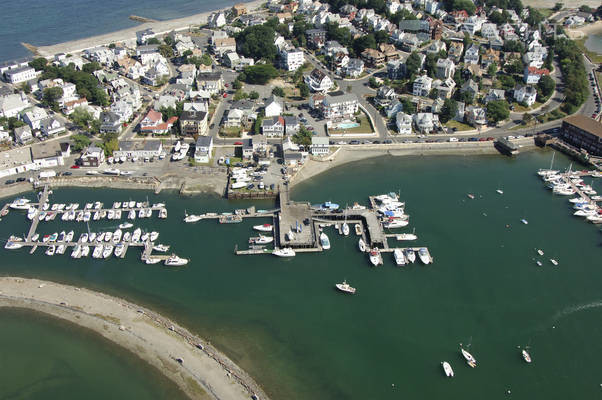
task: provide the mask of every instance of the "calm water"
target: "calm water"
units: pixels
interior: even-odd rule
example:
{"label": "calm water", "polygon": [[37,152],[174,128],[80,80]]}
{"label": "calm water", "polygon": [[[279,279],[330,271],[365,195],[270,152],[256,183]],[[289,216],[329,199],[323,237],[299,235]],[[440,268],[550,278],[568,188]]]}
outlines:
{"label": "calm water", "polygon": [[148,367],[131,354],[114,346],[95,334],[65,322],[50,318],[42,314],[16,309],[2,309],[0,313],[0,357],[2,364],[0,378],[0,398],[7,399],[105,399],[119,398],[142,399],[185,399],[184,395],[177,391],[176,387],[157,371]]}
{"label": "calm water", "polygon": [[39,46],[54,44],[101,34],[132,27],[139,25],[128,18],[131,14],[162,20],[182,17],[235,4],[236,0],[226,0],[218,3],[208,0],[141,0],[137,1],[117,0],[94,1],[90,0],[25,0],[21,1],[7,0],[2,2],[2,24],[0,24],[0,60],[10,60],[31,54],[19,43],[24,42]]}
{"label": "calm water", "polygon": [[[251,203],[231,202],[212,197],[181,198],[173,194],[153,195],[140,191],[60,189],[53,196],[54,201],[137,200],[164,201],[169,207],[169,220],[140,220],[139,225],[161,231],[160,242],[171,243],[174,251],[193,260],[185,269],[171,269],[139,263],[139,251],[129,250],[126,260],[71,260],[64,256],[29,255],[27,251],[4,252],[0,273],[39,277],[97,289],[138,302],[169,315],[214,343],[258,379],[275,399],[408,398],[505,398],[509,388],[514,399],[598,398],[601,392],[602,326],[601,260],[600,235],[596,227],[572,216],[566,199],[551,195],[535,174],[536,169],[549,166],[551,152],[534,152],[511,159],[499,156],[419,158],[377,158],[337,168],[295,188],[292,198],[314,202],[329,200],[340,203],[366,202],[368,195],[399,190],[417,235],[417,245],[428,245],[436,264],[398,269],[388,255],[384,266],[373,270],[357,250],[355,237],[343,238],[330,231],[332,250],[322,254],[305,254],[288,261],[267,256],[234,256],[234,244],[245,246],[255,220],[222,227],[214,222],[182,224],[184,210],[194,213],[243,207]],[[0,238],[27,230],[23,215],[12,213],[0,223]],[[458,351],[459,342],[468,345],[480,364],[474,371],[466,366]],[[41,225],[41,234],[66,229],[82,230],[82,224],[54,222]],[[332,286],[346,278],[359,292],[353,297],[337,293]],[[444,378],[439,364],[442,360],[449,360],[457,375],[452,381]],[[530,346],[534,364],[526,365],[519,356],[518,346]],[[536,247],[544,250],[543,267],[535,266]],[[556,167],[568,167],[569,161],[557,153]],[[90,225],[94,230],[117,225],[106,222]],[[553,267],[547,259],[557,258],[561,266]],[[465,197],[468,191],[478,196],[474,201]],[[263,202],[257,208],[268,208],[272,203]],[[529,220],[528,226],[520,223],[521,217]],[[494,191],[503,188],[503,197]]]}
{"label": "calm water", "polygon": [[595,52],[599,54],[602,54],[602,33],[598,33],[598,34],[589,35],[585,43],[585,47],[586,46],[588,50]]}

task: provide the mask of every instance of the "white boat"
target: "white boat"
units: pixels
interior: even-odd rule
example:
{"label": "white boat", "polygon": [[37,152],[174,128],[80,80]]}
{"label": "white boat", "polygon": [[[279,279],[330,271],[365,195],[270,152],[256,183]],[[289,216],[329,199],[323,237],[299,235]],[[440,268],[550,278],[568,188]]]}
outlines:
{"label": "white boat", "polygon": [[115,168],[116,169],[105,169],[103,172],[104,174],[109,175],[118,175],[120,174],[120,170]]}
{"label": "white boat", "polygon": [[590,222],[594,224],[602,224],[602,216],[598,215],[591,215],[586,217],[586,219]]}
{"label": "white boat", "polygon": [[528,224],[528,221],[525,219],[521,219],[521,222],[526,225]]}
{"label": "white boat", "polygon": [[577,203],[587,203],[587,199],[585,198],[572,198],[568,200],[570,201],[569,202],[576,204]]}
{"label": "white boat", "polygon": [[161,252],[165,252],[169,250],[170,246],[168,245],[158,244],[153,246],[153,250]]}
{"label": "white boat", "polygon": [[83,215],[83,222],[89,222],[91,218],[91,212],[89,211],[85,211]]}
{"label": "white boat", "polygon": [[30,204],[29,206],[30,200],[28,199],[23,198],[19,198],[14,200],[10,203],[9,207],[13,209],[22,210],[26,210],[30,209]]}
{"label": "white boat", "polygon": [[362,234],[362,229],[360,224],[355,224],[354,228],[355,230],[355,232],[357,236],[361,236]]}
{"label": "white boat", "polygon": [[120,224],[119,227],[121,229],[128,229],[134,226],[132,225],[134,224],[127,222]]}
{"label": "white boat", "polygon": [[113,245],[112,245],[108,244],[110,245],[105,245],[102,252],[102,257],[106,259],[110,257],[113,252],[114,248]]}
{"label": "white boat", "polygon": [[468,365],[473,368],[476,367],[477,363],[475,358],[467,351],[462,348],[461,347],[461,352],[463,356],[466,360]]}
{"label": "white boat", "polygon": [[537,173],[538,173],[539,176],[543,177],[551,175],[555,175],[558,174],[559,171],[555,170],[552,170],[553,162],[554,162],[555,152],[554,152],[552,156],[552,157],[549,169],[539,169]]}
{"label": "white boat", "polygon": [[22,248],[24,244],[23,243],[23,239],[19,237],[13,236],[11,236],[4,246],[5,249],[10,249],[10,250]]}
{"label": "white boat", "polygon": [[174,254],[172,254],[166,261],[165,259],[164,265],[169,266],[181,266],[186,265],[189,261],[188,259],[182,258]]}
{"label": "white boat", "polygon": [[558,264],[557,260],[553,259],[550,259],[550,261],[554,266],[558,266],[559,262]]}
{"label": "white boat", "polygon": [[142,234],[140,240],[141,238],[141,241],[145,242],[149,239],[150,233],[146,232]]}
{"label": "white boat", "polygon": [[335,284],[335,287],[340,291],[351,294],[355,294],[356,290],[356,289],[352,287],[344,280],[344,282]]}
{"label": "white boat", "polygon": [[146,213],[145,213],[144,209],[140,209],[138,213],[138,218],[144,218],[146,217]]}
{"label": "white boat", "polygon": [[406,249],[405,254],[408,262],[413,263],[414,263],[416,259],[416,255],[413,249]]}
{"label": "white boat", "polygon": [[107,218],[110,220],[114,219],[115,215],[115,212],[112,208],[111,210],[108,210]]}
{"label": "white boat", "polygon": [[116,257],[120,257],[124,254],[125,246],[121,243],[120,243],[115,246],[114,254]]}
{"label": "white boat", "polygon": [[115,211],[114,219],[118,220],[122,218],[122,211],[119,209]]}
{"label": "white boat", "polygon": [[259,236],[255,241],[256,244],[268,244],[273,242],[274,238],[270,236],[260,235]]}
{"label": "white boat", "polygon": [[522,349],[522,353],[521,351],[522,356],[525,361],[525,362],[530,363],[532,362],[532,360],[529,353],[524,349]]}
{"label": "white boat", "polygon": [[49,256],[53,256],[55,253],[56,249],[55,245],[52,245],[48,247],[45,253],[45,254]]}
{"label": "white boat", "polygon": [[366,244],[362,238],[360,238],[358,242],[358,247],[361,252],[366,252]]}
{"label": "white boat", "polygon": [[406,259],[401,249],[396,248],[393,253],[395,261],[398,266],[402,266],[406,265]]}
{"label": "white boat", "polygon": [[136,206],[136,202],[134,201],[129,201],[128,204],[128,206],[130,209],[135,207]]}
{"label": "white boat", "polygon": [[292,248],[284,247],[286,248],[277,249],[272,252],[273,255],[281,257],[291,257],[295,256],[296,253],[295,252]]}
{"label": "white boat", "polygon": [[383,265],[383,260],[380,251],[377,247],[374,247],[370,252],[369,259],[373,266]]}
{"label": "white boat", "polygon": [[103,247],[102,245],[96,245],[93,251],[92,257],[96,259],[98,259],[102,257]]}
{"label": "white boat", "polygon": [[88,241],[91,243],[95,241],[96,239],[96,234],[95,232],[91,232],[88,237]]}
{"label": "white boat", "polygon": [[181,149],[181,143],[179,140],[174,147],[174,153],[179,153]]}
{"label": "white boat", "polygon": [[262,225],[257,225],[253,226],[253,229],[258,231],[265,232],[271,232],[273,228],[271,224],[264,224]]}
{"label": "white boat", "polygon": [[588,217],[589,216],[594,216],[598,213],[594,210],[584,209],[582,209],[573,213],[574,216]]}
{"label": "white boat", "polygon": [[445,374],[448,377],[454,377],[454,373],[452,368],[450,364],[447,362],[445,361],[441,363]]}
{"label": "white boat", "polygon": [[320,242],[323,249],[326,250],[330,249],[330,242],[328,236],[323,232],[321,232],[320,235]]}
{"label": "white boat", "polygon": [[396,239],[399,241],[406,241],[417,240],[417,235],[408,233],[402,233],[404,234],[400,234],[396,235]]}
{"label": "white boat", "polygon": [[145,259],[145,261],[146,264],[156,264],[160,262],[161,262],[161,258],[157,257],[153,257],[151,256]]}
{"label": "white boat", "polygon": [[409,221],[396,218],[398,219],[390,219],[386,221],[383,222],[383,227],[388,229],[392,229],[404,227],[408,225]]}
{"label": "white boat", "polygon": [[431,258],[427,248],[423,247],[418,250],[418,255],[420,259],[421,262],[426,265],[432,263],[432,258]]}
{"label": "white boat", "polygon": [[123,233],[121,230],[122,229],[117,229],[113,234],[112,240],[115,244],[121,241],[121,240]]}
{"label": "white boat", "polygon": [[348,236],[350,232],[350,230],[348,224],[345,222],[344,221],[341,228],[343,235]]}
{"label": "white boat", "polygon": [[132,234],[132,239],[131,237],[132,242],[139,242],[141,237],[142,232],[141,228],[137,228]]}
{"label": "white boat", "polygon": [[153,232],[150,232],[149,237],[150,241],[154,242],[155,241],[158,239],[159,235],[159,233],[155,231],[151,231]]}
{"label": "white boat", "polygon": [[192,215],[186,215],[183,222],[190,223],[196,222],[202,219],[202,216],[200,215],[196,215],[190,214]]}
{"label": "white boat", "polygon": [[35,233],[31,238],[30,240],[33,242],[36,242],[39,238],[40,237],[39,233]]}
{"label": "white boat", "polygon": [[72,230],[66,234],[66,235],[64,239],[67,242],[71,242],[73,239],[74,235],[74,231]]}
{"label": "white boat", "polygon": [[501,195],[504,193],[503,190],[499,189],[497,189],[496,192]]}
{"label": "white boat", "polygon": [[537,260],[536,263],[537,265],[541,267],[543,264],[542,265],[541,261]]}
{"label": "white boat", "polygon": [[537,249],[537,253],[541,256],[545,255],[544,254],[544,253],[541,249]]}
{"label": "white boat", "polygon": [[81,248],[81,257],[87,257],[89,255],[90,251],[90,247],[87,245],[83,245]]}
{"label": "white boat", "polygon": [[129,211],[128,215],[128,219],[132,220],[136,219],[136,211],[132,209],[132,210]]}
{"label": "white boat", "polygon": [[109,231],[110,232],[105,232],[104,238],[105,242],[110,242],[112,240],[113,236],[113,232]]}
{"label": "white boat", "polygon": [[96,240],[98,242],[103,242],[105,238],[105,232],[102,232],[97,235]]}
{"label": "white boat", "polygon": [[81,249],[82,249],[81,245],[77,244],[79,245],[74,246],[74,248],[71,254],[71,257],[75,259],[81,258]]}
{"label": "white boat", "polygon": [[92,203],[86,203],[84,207],[86,209],[92,209],[93,205]]}
{"label": "white boat", "polygon": [[100,220],[100,212],[96,211],[95,211],[92,218],[95,222],[96,221]]}
{"label": "white boat", "polygon": [[157,216],[161,219],[166,219],[167,217],[167,209],[163,208],[161,208],[159,212],[159,216]]}
{"label": "white boat", "polygon": [[125,232],[123,236],[123,241],[125,242],[129,242],[131,240],[131,236],[132,236],[131,232]]}

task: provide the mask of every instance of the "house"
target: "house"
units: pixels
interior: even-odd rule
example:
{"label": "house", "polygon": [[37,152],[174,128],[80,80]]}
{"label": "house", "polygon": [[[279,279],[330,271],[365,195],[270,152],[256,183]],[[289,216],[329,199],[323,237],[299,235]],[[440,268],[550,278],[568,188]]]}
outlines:
{"label": "house", "polygon": [[459,122],[463,122],[465,117],[465,103],[463,102],[456,102],[457,106],[457,110],[456,115],[452,118],[455,120]]}
{"label": "house", "polygon": [[101,125],[100,130],[101,133],[120,133],[122,124],[118,115],[110,111],[101,113],[100,118]]}
{"label": "house", "polygon": [[36,106],[26,112],[23,116],[23,121],[29,125],[32,131],[39,130],[41,121],[49,117],[45,110],[41,108]]}
{"label": "house", "polygon": [[456,84],[454,80],[450,77],[442,81],[438,80],[433,82],[433,88],[437,90],[439,98],[450,98],[455,88]]}
{"label": "house", "polygon": [[354,116],[354,114],[358,112],[359,108],[359,102],[357,96],[352,93],[344,93],[340,91],[325,95],[322,105],[322,113],[325,119],[331,120],[336,119],[348,119]]}
{"label": "house", "polygon": [[146,140],[142,141],[119,141],[119,149],[114,151],[113,156],[116,158],[124,157],[128,159],[136,158],[141,159],[159,157],[163,151],[162,142],[159,140]]}
{"label": "house", "polygon": [[501,51],[503,48],[504,42],[501,38],[497,37],[496,37],[489,39],[489,47],[494,50]]}
{"label": "house", "polygon": [[253,153],[264,155],[268,153],[269,151],[269,146],[266,135],[255,135],[252,139],[252,149]]}
{"label": "house", "polygon": [[455,62],[456,63],[460,62],[464,46],[462,42],[457,42],[453,41],[455,42],[451,42],[448,51],[448,58]]}
{"label": "house", "polygon": [[305,82],[313,92],[325,92],[329,90],[334,85],[332,80],[321,70],[316,68],[309,75],[305,76]]}
{"label": "house", "polygon": [[297,117],[295,116],[284,116],[285,130],[285,134],[291,136],[295,134],[299,131],[300,127],[300,123]]}
{"label": "house", "polygon": [[379,51],[385,56],[385,60],[387,61],[396,60],[400,58],[400,53],[397,49],[393,44],[385,43],[381,43],[379,46]]}
{"label": "house", "polygon": [[288,71],[295,71],[302,66],[305,61],[303,51],[300,49],[284,49],[280,54],[282,68],[286,69]]}
{"label": "house", "polygon": [[403,109],[403,104],[397,99],[393,99],[385,108],[385,113],[388,119],[389,118],[393,118],[397,113],[402,111]]}
{"label": "house", "polygon": [[305,32],[307,39],[308,44],[315,49],[318,49],[323,47],[326,41],[326,31],[321,29],[310,29]]}
{"label": "house", "polygon": [[275,117],[267,118],[263,119],[261,129],[262,127],[262,134],[268,137],[283,137],[285,130],[285,122],[283,117],[279,116],[273,116]]}
{"label": "house", "polygon": [[242,158],[248,160],[253,158],[253,152],[252,139],[246,139],[242,141],[243,145],[242,146]]}
{"label": "house", "polygon": [[234,5],[231,10],[232,10],[232,14],[236,17],[238,17],[247,13],[247,11],[246,7],[243,3],[239,3]]}
{"label": "house", "polygon": [[496,24],[494,23],[483,23],[481,27],[481,36],[487,40],[490,40],[494,38],[498,38],[500,35]]}
{"label": "house", "polygon": [[481,64],[484,69],[488,68],[491,64],[498,66],[500,60],[499,51],[490,48],[486,50],[481,59]]}
{"label": "house", "polygon": [[154,134],[164,134],[169,132],[173,125],[178,119],[176,116],[173,116],[163,123],[162,113],[154,110],[150,110],[140,123],[140,132],[143,134],[151,133]]}
{"label": "house", "polygon": [[478,45],[472,44],[466,51],[464,56],[464,60],[465,64],[478,64],[479,62],[479,49]]}
{"label": "house", "polygon": [[399,60],[395,60],[387,63],[387,76],[391,79],[395,80],[404,78],[406,74],[406,63]]}
{"label": "house", "polygon": [[200,163],[209,163],[213,150],[213,136],[199,136],[196,141],[195,148],[194,156],[195,162]]}
{"label": "house", "polygon": [[466,108],[466,118],[469,124],[476,127],[481,127],[487,123],[486,116],[486,112],[484,108],[474,106],[470,106]]}
{"label": "house", "polygon": [[284,110],[284,104],[282,98],[272,95],[265,101],[265,117],[272,117],[281,115]]}
{"label": "house", "polygon": [[85,167],[98,167],[105,161],[105,157],[104,152],[101,148],[94,145],[91,145],[84,151],[78,160],[78,165]]}
{"label": "house", "polygon": [[473,93],[472,94],[475,99],[479,92],[479,88],[478,85],[474,80],[470,79],[464,83],[460,90],[462,93],[467,92]]}
{"label": "house", "polygon": [[[446,43],[440,40],[435,40],[426,48],[426,52],[430,54],[437,54],[442,51],[446,51],[447,49]],[[451,44],[450,42],[450,51],[451,49],[451,45],[452,45],[456,42],[452,42]]]}
{"label": "house", "polygon": [[413,122],[417,130],[423,134],[427,134],[433,131],[435,127],[435,125],[438,121],[438,117],[436,114],[428,113],[416,113],[413,117]]}
{"label": "house", "polygon": [[431,90],[433,79],[425,75],[423,75],[416,78],[413,83],[413,96],[428,96]]}
{"label": "house", "polygon": [[420,43],[420,40],[419,40],[417,35],[408,33],[404,35],[401,41],[400,45],[403,51],[410,52],[416,51]]}
{"label": "house", "polygon": [[0,117],[10,118],[15,117],[22,111],[26,109],[30,104],[28,97],[23,93],[12,94],[12,91],[11,94],[4,96],[0,96]]}
{"label": "house", "polygon": [[505,91],[501,89],[490,89],[484,99],[484,102],[487,103],[491,101],[505,100]]}
{"label": "house", "polygon": [[255,104],[253,101],[245,100],[241,100],[233,102],[224,121],[224,126],[231,127],[242,126],[254,119],[256,119],[256,113],[254,113],[255,108]]}
{"label": "house", "polygon": [[330,152],[329,145],[329,141],[328,137],[312,136],[310,151],[313,156],[327,156]]}
{"label": "house", "polygon": [[141,64],[145,65],[149,65],[161,59],[162,57],[159,51],[159,45],[142,45],[137,47],[136,51],[136,55],[138,58]]}
{"label": "house", "polygon": [[217,12],[215,12],[210,14],[207,21],[210,28],[219,28],[225,25],[226,25],[227,21],[225,13],[221,11]]}
{"label": "house", "polygon": [[136,38],[137,44],[138,44],[142,45],[147,43],[149,39],[150,39],[156,36],[154,32],[151,28],[147,28],[147,29],[139,31],[136,32]]}
{"label": "house", "polygon": [[285,165],[293,167],[301,165],[305,162],[306,157],[307,153],[295,151],[285,151],[284,154],[284,161]]}
{"label": "house", "polygon": [[523,80],[526,84],[537,84],[542,76],[547,75],[549,76],[550,73],[548,69],[540,69],[533,67],[525,67],[524,73]]}
{"label": "house", "polygon": [[421,32],[430,33],[430,23],[426,20],[412,20],[404,19],[399,22],[399,29],[405,32],[413,32],[411,33]]}
{"label": "house", "polygon": [[537,90],[532,86],[522,85],[518,85],[514,89],[513,95],[515,100],[519,103],[523,103],[530,107],[535,103],[537,95]]}
{"label": "house", "polygon": [[221,72],[204,72],[198,74],[197,79],[197,87],[210,93],[211,95],[220,93],[224,88],[224,83],[223,78]]}
{"label": "house", "polygon": [[363,58],[369,65],[376,66],[381,64],[385,62],[385,55],[379,51],[374,49],[368,48],[361,53],[362,60]]}
{"label": "house", "polygon": [[321,108],[325,96],[321,94],[315,94],[311,95],[308,102],[308,107],[309,105],[310,109],[315,110]]}
{"label": "house", "polygon": [[14,129],[14,132],[15,142],[19,144],[24,144],[28,142],[33,139],[32,131],[30,127],[31,126],[26,125],[25,126],[19,127]]}
{"label": "house", "polygon": [[103,65],[108,65],[112,64],[115,60],[115,54],[107,47],[101,46],[95,48],[84,50],[84,54],[90,61],[97,62]]}
{"label": "house", "polygon": [[62,110],[65,115],[69,115],[72,114],[75,109],[79,107],[87,107],[89,103],[88,102],[86,98],[82,98],[80,99],[69,101],[64,103]]}
{"label": "house", "polygon": [[455,71],[455,65],[453,61],[449,59],[439,58],[436,63],[436,76],[441,79],[453,78]]}
{"label": "house", "polygon": [[396,115],[396,123],[397,129],[399,134],[411,134],[412,132],[412,117],[409,115],[402,112],[398,112]]}
{"label": "house", "polygon": [[212,47],[213,53],[221,57],[224,53],[229,52],[236,52],[236,43],[235,38],[231,37],[227,37],[223,38],[218,38],[214,39]]}
{"label": "house", "polygon": [[376,96],[374,100],[377,105],[385,107],[393,100],[397,98],[397,94],[396,94],[395,90],[388,86],[385,85],[378,88]]}
{"label": "house", "polygon": [[470,17],[463,22],[462,27],[462,31],[467,33],[471,36],[473,36],[476,32],[480,31],[484,22],[484,19],[480,17],[475,15]]}
{"label": "house", "polygon": [[207,135],[207,122],[208,116],[207,112],[203,111],[183,111],[180,116],[180,126],[182,134],[193,135]]}
{"label": "house", "polygon": [[337,41],[331,40],[333,41],[327,41],[324,46],[322,50],[322,53],[327,56],[333,57],[335,55],[339,53],[347,54],[348,56],[348,49]]}
{"label": "house", "polygon": [[50,168],[64,165],[65,152],[70,154],[70,151],[68,143],[59,143],[56,141],[50,141],[45,143],[34,145],[30,147],[31,157],[35,165],[39,168]]}
{"label": "house", "polygon": [[38,76],[34,68],[27,66],[22,66],[14,69],[10,69],[4,72],[5,79],[12,84],[16,84],[29,81],[34,79]]}
{"label": "house", "polygon": [[344,69],[345,73],[345,76],[353,78],[357,78],[360,77],[364,70],[364,63],[361,59],[355,58],[351,58],[348,62]]}
{"label": "house", "polygon": [[9,133],[4,127],[0,126],[0,142],[6,142],[10,140],[10,135]]}
{"label": "house", "polygon": [[593,155],[598,157],[602,156],[602,123],[591,118],[579,114],[575,114],[564,119],[562,123],[561,134],[562,139],[572,145],[584,150]]}

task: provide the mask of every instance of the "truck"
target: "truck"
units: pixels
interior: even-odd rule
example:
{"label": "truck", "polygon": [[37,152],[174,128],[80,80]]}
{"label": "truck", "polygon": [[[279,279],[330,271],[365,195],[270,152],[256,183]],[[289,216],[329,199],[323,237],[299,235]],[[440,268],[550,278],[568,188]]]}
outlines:
{"label": "truck", "polygon": [[39,177],[40,179],[45,178],[55,177],[56,176],[56,172],[53,170],[48,170],[44,171],[41,171],[39,175]]}

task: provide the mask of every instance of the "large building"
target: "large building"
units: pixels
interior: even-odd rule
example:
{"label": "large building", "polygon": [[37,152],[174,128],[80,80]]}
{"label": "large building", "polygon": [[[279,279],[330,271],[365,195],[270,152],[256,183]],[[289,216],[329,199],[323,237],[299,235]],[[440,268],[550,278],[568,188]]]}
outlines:
{"label": "large building", "polygon": [[562,131],[561,136],[564,141],[576,147],[587,151],[589,154],[597,156],[602,156],[602,123],[585,116],[578,114],[565,118],[562,124]]}
{"label": "large building", "polygon": [[324,118],[329,120],[351,118],[358,111],[359,105],[358,99],[356,95],[352,93],[344,93],[339,91],[331,94],[326,95],[322,104],[322,110]]}
{"label": "large building", "polygon": [[182,134],[195,135],[207,135],[207,112],[203,111],[183,111],[180,117],[180,125]]}
{"label": "large building", "polygon": [[16,68],[7,70],[4,74],[7,81],[13,84],[24,82],[35,79],[37,75],[35,69],[31,67],[26,66]]}
{"label": "large building", "polygon": [[147,141],[125,141],[119,142],[119,150],[113,151],[113,156],[116,158],[124,157],[128,158],[146,158],[157,157],[163,152],[162,142],[158,140],[154,141],[149,140]]}

